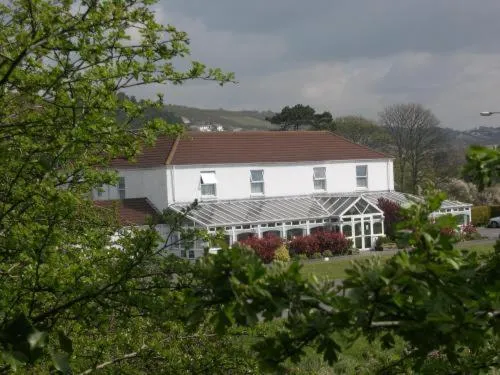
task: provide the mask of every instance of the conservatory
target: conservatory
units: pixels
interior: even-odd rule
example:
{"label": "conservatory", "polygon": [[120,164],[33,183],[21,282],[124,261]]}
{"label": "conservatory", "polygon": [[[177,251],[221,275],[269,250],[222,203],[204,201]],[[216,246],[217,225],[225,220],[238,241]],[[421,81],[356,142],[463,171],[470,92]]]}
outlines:
{"label": "conservatory", "polygon": [[[372,248],[377,238],[384,235],[383,212],[374,204],[361,195],[351,196],[306,196],[271,198],[261,198],[242,200],[214,201],[200,202],[195,209],[188,213],[187,217],[195,226],[205,228],[210,232],[223,231],[229,245],[252,236],[262,237],[269,234],[276,235],[289,240],[296,236],[308,235],[322,229],[332,230],[340,232],[353,241],[354,246],[362,250],[367,250]],[[188,205],[182,204],[174,204],[169,208],[180,213]],[[194,249],[192,253],[194,258],[198,255],[202,249]]]}

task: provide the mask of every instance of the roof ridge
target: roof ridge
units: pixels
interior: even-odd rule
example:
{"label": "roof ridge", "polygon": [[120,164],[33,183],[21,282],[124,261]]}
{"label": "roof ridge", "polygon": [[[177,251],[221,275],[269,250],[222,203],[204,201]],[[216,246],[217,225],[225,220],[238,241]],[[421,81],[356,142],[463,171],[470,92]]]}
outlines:
{"label": "roof ridge", "polygon": [[177,149],[178,143],[179,145],[181,135],[179,133],[176,138],[165,161],[165,165],[170,165]]}

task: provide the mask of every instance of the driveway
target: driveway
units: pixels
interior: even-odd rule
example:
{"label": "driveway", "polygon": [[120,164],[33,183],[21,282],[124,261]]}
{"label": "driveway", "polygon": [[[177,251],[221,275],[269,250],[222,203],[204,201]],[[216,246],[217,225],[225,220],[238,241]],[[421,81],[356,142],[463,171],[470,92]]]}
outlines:
{"label": "driveway", "polygon": [[481,236],[486,237],[490,239],[499,239],[500,237],[500,228],[490,228],[478,227],[477,229]]}

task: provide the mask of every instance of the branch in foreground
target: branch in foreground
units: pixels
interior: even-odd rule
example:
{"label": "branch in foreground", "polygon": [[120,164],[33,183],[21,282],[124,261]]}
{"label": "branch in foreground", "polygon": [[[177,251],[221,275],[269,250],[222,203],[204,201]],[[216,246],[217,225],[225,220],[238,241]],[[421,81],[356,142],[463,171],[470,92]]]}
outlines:
{"label": "branch in foreground", "polygon": [[140,353],[142,349],[143,351],[146,347],[145,345],[138,351],[126,354],[124,356],[107,361],[100,364],[94,367],[95,368],[88,369],[80,373],[79,375],[87,375],[92,373],[93,371],[98,370],[110,365],[123,361],[131,359],[137,357]]}

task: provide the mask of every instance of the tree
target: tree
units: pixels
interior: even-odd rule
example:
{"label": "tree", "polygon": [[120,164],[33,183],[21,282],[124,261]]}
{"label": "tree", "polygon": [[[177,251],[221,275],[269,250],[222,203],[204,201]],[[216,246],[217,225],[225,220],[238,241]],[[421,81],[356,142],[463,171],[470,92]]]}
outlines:
{"label": "tree", "polygon": [[[233,80],[233,76],[195,62],[185,71],[174,70],[173,61],[189,53],[187,35],[171,26],[157,24],[149,1],[134,0],[98,1],[31,1],[13,0],[0,3],[0,290],[0,373],[22,365],[39,366],[31,370],[35,373],[46,372],[51,365],[62,371],[67,369],[70,355],[75,352],[73,367],[82,371],[114,358],[121,358],[129,352],[145,354],[155,347],[153,327],[163,324],[157,305],[163,306],[162,300],[174,299],[176,287],[171,275],[182,275],[188,267],[181,262],[159,257],[159,239],[154,230],[132,231],[121,238],[119,247],[113,246],[109,237],[118,229],[111,219],[96,209],[88,198],[89,191],[103,184],[115,184],[116,175],[105,168],[109,161],[117,156],[134,157],[143,144],[153,142],[157,134],[178,134],[181,128],[157,118],[144,119],[144,109],[161,106],[161,95],[158,101],[137,101],[118,96],[120,92],[130,87],[153,84],[179,84],[190,79],[207,79],[223,84]],[[143,123],[140,129],[132,130],[135,120]],[[143,340],[148,349],[140,351]]]}
{"label": "tree", "polygon": [[365,145],[377,149],[387,151],[388,145],[393,141],[385,129],[374,122],[361,116],[344,116],[335,118],[336,130],[335,132],[356,143]]}
{"label": "tree", "polygon": [[282,109],[281,112],[265,119],[273,124],[280,125],[281,130],[298,130],[302,127],[311,128],[317,130],[328,130],[333,131],[335,127],[331,113],[327,112],[320,113],[316,113],[314,109],[307,105],[298,104],[292,107],[287,106]]}
{"label": "tree", "polygon": [[426,109],[421,104],[408,103],[410,104],[397,104],[386,107],[380,114],[380,121],[394,140],[398,169],[397,175],[400,189],[404,191],[409,190],[416,194],[423,177],[423,172],[425,164],[429,162],[431,154],[435,151],[442,139],[443,135],[438,126],[440,121],[434,116],[430,110]]}

